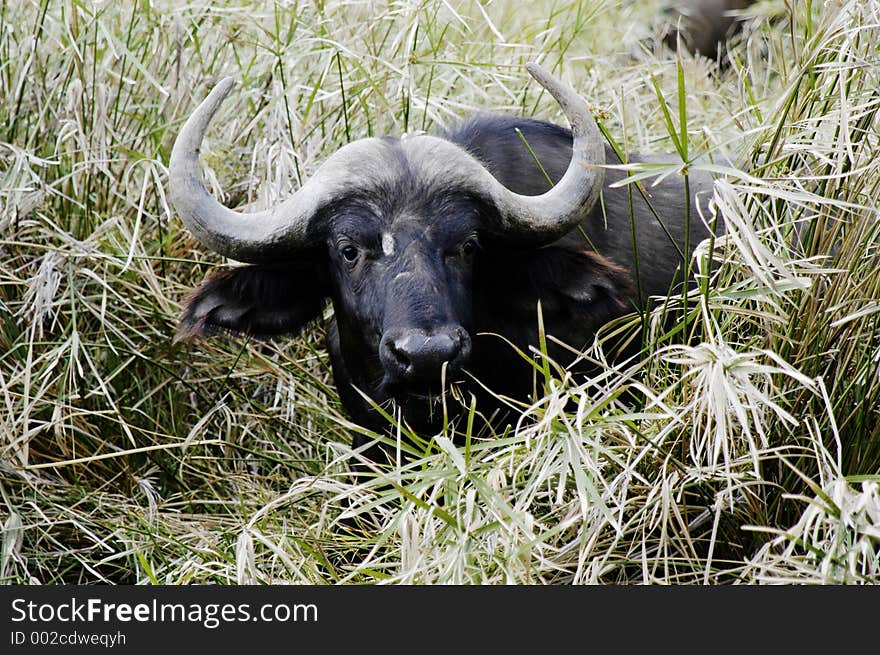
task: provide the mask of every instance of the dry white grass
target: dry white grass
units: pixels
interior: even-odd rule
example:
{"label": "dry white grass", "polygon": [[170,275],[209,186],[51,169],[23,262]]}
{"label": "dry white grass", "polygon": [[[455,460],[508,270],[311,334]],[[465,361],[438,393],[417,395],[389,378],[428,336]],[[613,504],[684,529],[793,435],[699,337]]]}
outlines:
{"label": "dry white grass", "polygon": [[[880,3],[876,0],[814,2],[811,17],[798,2],[791,22],[781,0],[758,3],[728,70],[684,55],[680,60],[648,41],[660,23],[659,2],[275,2],[71,3],[3,3],[0,12],[0,491],[3,525],[0,576],[4,582],[251,583],[869,583],[878,581],[880,434],[880,276],[877,211]],[[216,79],[231,74],[240,81],[205,144],[204,168],[213,192],[240,206],[264,207],[291,192],[334,148],[361,136],[443,127],[478,109],[559,117],[558,109],[530,83],[522,65],[537,59],[571,82],[603,112],[604,126],[625,151],[672,151],[685,133],[689,159],[720,174],[709,221],[725,220],[727,236],[700,245],[693,263],[701,288],[664,304],[671,313],[688,303],[687,344],[663,341],[663,305],[648,320],[652,335],[644,362],[619,366],[585,385],[558,374],[516,427],[492,441],[453,442],[448,435],[422,435],[412,457],[356,482],[349,474],[349,430],[331,385],[319,327],[293,342],[257,345],[229,339],[173,347],[174,324],[184,292],[222,262],[193,243],[167,205],[165,164],[177,127]],[[666,123],[660,101],[677,116],[681,96],[687,123]],[[600,342],[588,356],[604,360]]]}

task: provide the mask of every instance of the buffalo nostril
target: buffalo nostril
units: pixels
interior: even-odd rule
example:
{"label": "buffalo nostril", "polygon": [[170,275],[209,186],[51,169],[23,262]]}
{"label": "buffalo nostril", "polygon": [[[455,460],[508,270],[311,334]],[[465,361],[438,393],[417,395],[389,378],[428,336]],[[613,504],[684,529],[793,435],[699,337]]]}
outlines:
{"label": "buffalo nostril", "polygon": [[406,349],[402,347],[399,341],[389,341],[386,346],[388,351],[392,356],[395,362],[400,368],[402,371],[406,371],[410,367],[411,363],[410,359],[406,352]]}
{"label": "buffalo nostril", "polygon": [[414,380],[429,380],[439,377],[443,364],[447,362],[456,362],[462,350],[461,339],[457,332],[440,331],[431,333],[420,330],[406,330],[383,340],[383,351],[385,364],[392,364],[396,374],[405,379]]}
{"label": "buffalo nostril", "polygon": [[454,359],[458,349],[458,344],[450,335],[443,333],[431,335],[411,334],[394,343],[399,355],[406,359],[411,366],[427,371],[437,370],[443,363]]}

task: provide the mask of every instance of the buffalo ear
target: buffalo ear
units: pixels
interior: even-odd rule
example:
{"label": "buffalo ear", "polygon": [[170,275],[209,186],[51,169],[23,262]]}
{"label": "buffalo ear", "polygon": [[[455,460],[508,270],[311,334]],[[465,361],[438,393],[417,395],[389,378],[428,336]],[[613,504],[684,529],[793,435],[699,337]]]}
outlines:
{"label": "buffalo ear", "polygon": [[213,274],[187,297],[174,341],[189,340],[197,336],[222,331],[231,331],[261,338],[296,334],[308,323],[321,315],[328,293],[325,274],[313,258],[304,257],[298,263],[289,265],[253,265],[234,268]]}
{"label": "buffalo ear", "polygon": [[535,313],[539,300],[547,329],[572,345],[579,346],[606,322],[629,311],[632,307],[633,290],[629,274],[624,268],[587,248],[566,246],[550,246],[526,252],[512,250],[498,251],[483,271],[480,304],[484,310],[478,310],[488,328],[500,331],[507,325],[535,325]]}
{"label": "buffalo ear", "polygon": [[631,279],[625,269],[609,259],[589,250],[569,251],[557,261],[557,289],[559,294],[569,302],[579,306],[577,310],[570,306],[569,310],[575,313],[586,311],[594,314],[600,306],[609,313],[619,313],[631,307],[633,291]]}

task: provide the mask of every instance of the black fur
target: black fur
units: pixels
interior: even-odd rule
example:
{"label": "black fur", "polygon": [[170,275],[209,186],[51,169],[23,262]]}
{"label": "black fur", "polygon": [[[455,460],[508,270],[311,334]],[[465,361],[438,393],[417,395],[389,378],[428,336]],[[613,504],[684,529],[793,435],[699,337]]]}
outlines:
{"label": "black fur", "polygon": [[288,265],[255,265],[228,269],[212,275],[186,298],[184,312],[179,322],[174,341],[190,339],[201,334],[228,331],[260,338],[296,334],[309,322],[320,316],[328,294],[324,266],[315,262],[312,254],[300,254],[295,262]]}
{"label": "black fur", "polygon": [[[706,203],[712,180],[692,171],[690,199],[680,177],[670,176],[656,187],[647,186],[647,200],[633,187],[611,188],[625,173],[608,169],[601,201],[576,229],[547,247],[512,246],[480,228],[494,208],[408,166],[401,149],[402,169],[396,183],[374,195],[343,198],[319,217],[325,237],[324,249],[305,255],[291,252],[291,264],[236,268],[210,278],[189,298],[178,335],[184,339],[219,328],[266,336],[295,333],[320,313],[325,297],[333,301],[335,318],[328,327],[327,343],[339,396],[354,422],[380,431],[387,425],[356,390],[360,389],[380,405],[396,402],[407,422],[423,432],[438,429],[438,414],[429,393],[439,385],[439,372],[431,389],[414,387],[388,367],[380,354],[383,337],[396,330],[463,335],[460,358],[446,373],[479,398],[481,411],[496,409],[472,378],[515,400],[527,401],[535,371],[504,340],[524,352],[538,345],[537,309],[539,301],[547,333],[578,349],[590,344],[599,328],[610,320],[645,306],[650,295],[665,295],[679,284],[685,231],[689,228],[691,249],[709,233],[697,218],[696,203]],[[571,132],[540,120],[480,115],[445,136],[481,159],[495,177],[514,192],[533,195],[543,193],[563,175],[571,156]],[[568,349],[553,347],[550,354],[564,367],[576,359]],[[639,250],[639,278],[635,277],[633,233]],[[692,203],[690,227],[685,226],[686,202]],[[608,164],[620,163],[611,150],[606,151]],[[393,231],[392,254],[383,241]]]}
{"label": "black fur", "polygon": [[688,51],[727,64],[726,42],[742,29],[743,22],[735,16],[735,12],[743,10],[754,4],[756,0],[678,0],[674,4],[666,8],[666,12],[675,25],[663,39],[671,49],[677,49],[680,41]]}

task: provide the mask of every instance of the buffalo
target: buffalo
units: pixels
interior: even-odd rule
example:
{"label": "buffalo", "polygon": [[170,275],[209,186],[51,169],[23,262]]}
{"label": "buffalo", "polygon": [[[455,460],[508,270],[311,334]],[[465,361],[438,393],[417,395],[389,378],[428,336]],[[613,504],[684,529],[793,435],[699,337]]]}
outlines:
{"label": "buffalo", "polygon": [[678,22],[678,26],[668,32],[664,39],[667,45],[674,49],[678,47],[679,38],[690,52],[724,63],[728,60],[725,45],[728,40],[741,30],[743,23],[735,13],[752,6],[756,0],[682,0],[666,8],[665,13]]}
{"label": "buffalo", "polygon": [[[322,315],[328,299],[334,310],[325,333],[334,381],[345,410],[354,422],[377,432],[389,429],[380,407],[421,433],[438,430],[448,421],[464,415],[472,399],[490,427],[502,419],[506,400],[527,402],[535,392],[535,368],[521,353],[534,353],[541,340],[540,324],[549,336],[549,356],[576,376],[589,377],[597,370],[576,353],[593,342],[599,329],[611,320],[647,307],[651,296],[665,296],[682,284],[683,262],[710,232],[699,218],[698,204],[706,205],[713,179],[695,168],[688,176],[670,175],[640,192],[632,186],[613,184],[627,177],[614,150],[607,146],[587,104],[571,87],[531,63],[527,70],[558,101],[571,129],[536,119],[482,114],[445,133],[358,139],[338,149],[289,199],[263,212],[239,213],[223,206],[206,191],[197,157],[206,127],[233,84],[229,78],[219,83],[188,119],[176,139],[169,165],[171,201],[188,229],[205,247],[244,264],[214,274],[188,296],[176,338],[229,331],[265,338],[293,335]],[[638,338],[614,350],[614,357],[629,357],[639,352]],[[668,156],[631,156],[633,162],[671,162]],[[451,395],[465,403],[448,402]]]}

